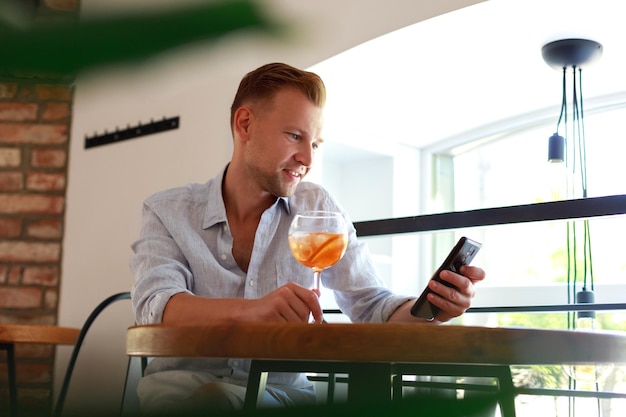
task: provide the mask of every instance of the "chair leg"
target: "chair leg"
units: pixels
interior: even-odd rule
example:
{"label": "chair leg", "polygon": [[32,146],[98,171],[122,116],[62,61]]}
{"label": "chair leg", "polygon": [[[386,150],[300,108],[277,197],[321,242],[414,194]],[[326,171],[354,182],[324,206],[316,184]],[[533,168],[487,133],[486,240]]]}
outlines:
{"label": "chair leg", "polygon": [[143,357],[133,357],[129,356],[128,361],[125,380],[121,398],[119,415],[122,416],[139,414],[139,402],[136,391],[136,388],[140,378],[143,377],[145,368],[143,363],[145,358]]}

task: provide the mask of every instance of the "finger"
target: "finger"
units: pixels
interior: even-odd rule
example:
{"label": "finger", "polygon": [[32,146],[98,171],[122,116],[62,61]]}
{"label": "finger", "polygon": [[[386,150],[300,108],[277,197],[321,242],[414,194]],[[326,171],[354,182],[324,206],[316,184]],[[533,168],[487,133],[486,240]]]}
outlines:
{"label": "finger", "polygon": [[295,299],[290,300],[285,298],[278,309],[278,313],[282,319],[287,322],[302,322],[307,314],[306,311],[306,307],[304,306]]}
{"label": "finger", "polygon": [[319,302],[319,290],[310,290],[303,288],[301,289],[305,291],[298,291],[297,294],[305,305],[306,307],[306,316],[308,320],[309,313],[312,315],[315,323],[321,323],[323,320],[323,312],[321,306]]}
{"label": "finger", "polygon": [[[472,289],[466,288],[464,292],[435,281],[434,281],[429,284],[431,291],[443,300],[451,305],[459,306],[463,308],[469,308],[471,299],[473,298],[473,286]],[[462,278],[471,286],[470,281],[466,278]]]}
{"label": "finger", "polygon": [[292,286],[286,285],[270,293],[266,298],[271,304],[271,308],[275,313],[280,321],[294,322],[303,321],[303,317],[308,313],[307,308],[294,293]]}
{"label": "finger", "polygon": [[453,302],[434,293],[428,293],[428,299],[433,305],[438,306],[440,310],[436,318],[440,321],[447,321],[452,318],[460,316],[465,312],[467,308]]}
{"label": "finger", "polygon": [[302,322],[308,322],[311,311],[310,307],[301,299],[297,297],[293,298],[295,299],[290,300],[290,307],[297,316],[297,321]]}
{"label": "finger", "polygon": [[486,272],[481,268],[473,266],[465,265],[460,268],[460,272],[474,283],[484,280],[486,276]]}
{"label": "finger", "polygon": [[310,313],[312,314],[315,322],[322,322],[323,316],[321,307],[319,301],[319,289],[311,290],[294,283],[288,283],[289,287],[302,303],[302,310],[298,310],[305,314],[307,321]]}
{"label": "finger", "polygon": [[317,309],[312,309],[311,312],[312,315],[314,320],[314,323],[319,324],[323,323],[324,321],[323,312],[321,308],[321,307]]}
{"label": "finger", "polygon": [[285,310],[282,315],[290,321],[309,322],[309,314],[312,314],[316,322],[321,322],[322,318],[322,312],[317,293],[313,290],[308,289],[292,282],[290,282],[279,289],[282,299],[286,301]]}
{"label": "finger", "polygon": [[452,288],[444,284],[431,280],[429,286],[432,291],[428,296],[429,301],[439,308],[440,310],[435,319],[442,322],[448,321],[453,318],[461,316],[471,305],[471,301],[475,295],[475,291],[474,284],[485,279],[485,271],[478,267],[466,266],[462,266],[459,271],[462,275],[449,271],[444,271],[440,274],[440,278],[447,283],[456,287]]}
{"label": "finger", "polygon": [[440,274],[440,278],[453,286],[453,287],[464,295],[470,298],[473,298],[475,294],[475,290],[472,282],[468,277],[449,271],[444,271]]}
{"label": "finger", "polygon": [[463,275],[453,272],[449,270],[444,270],[440,273],[439,278],[440,278],[444,281],[456,287],[462,286],[464,285],[464,281],[468,281],[468,278],[463,276]]}

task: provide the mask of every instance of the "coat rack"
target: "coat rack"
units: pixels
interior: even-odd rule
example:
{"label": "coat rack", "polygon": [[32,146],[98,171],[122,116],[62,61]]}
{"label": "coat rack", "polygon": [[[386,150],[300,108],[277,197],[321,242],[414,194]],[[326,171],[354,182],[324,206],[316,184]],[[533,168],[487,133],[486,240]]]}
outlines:
{"label": "coat rack", "polygon": [[98,135],[97,134],[91,137],[85,136],[85,149],[87,149],[108,144],[115,143],[135,138],[178,128],[180,124],[180,116],[175,116],[177,117],[165,118],[159,121],[152,121],[146,124],[139,124],[132,127],[129,125],[126,129],[120,130],[117,127],[114,132],[108,133],[105,129],[104,134]]}

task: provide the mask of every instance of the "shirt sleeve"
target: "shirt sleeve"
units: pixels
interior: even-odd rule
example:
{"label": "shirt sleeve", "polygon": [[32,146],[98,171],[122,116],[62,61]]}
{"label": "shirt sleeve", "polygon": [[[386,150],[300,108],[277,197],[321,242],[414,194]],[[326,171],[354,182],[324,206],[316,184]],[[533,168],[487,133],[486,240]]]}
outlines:
{"label": "shirt sleeve", "polygon": [[378,274],[372,261],[366,244],[358,240],[354,230],[350,235],[348,248],[342,260],[327,272],[331,272],[323,284],[334,290],[335,298],[340,309],[354,322],[386,322],[398,307],[413,297],[395,294],[385,286]]}
{"label": "shirt sleeve", "polygon": [[173,295],[183,292],[190,293],[191,283],[193,277],[183,253],[159,217],[147,201],[143,205],[142,225],[140,237],[131,247],[135,254],[131,257],[130,266],[131,270],[135,276],[135,281],[131,290],[132,302],[136,320],[138,324],[150,324],[162,322],[163,312],[167,303]]}

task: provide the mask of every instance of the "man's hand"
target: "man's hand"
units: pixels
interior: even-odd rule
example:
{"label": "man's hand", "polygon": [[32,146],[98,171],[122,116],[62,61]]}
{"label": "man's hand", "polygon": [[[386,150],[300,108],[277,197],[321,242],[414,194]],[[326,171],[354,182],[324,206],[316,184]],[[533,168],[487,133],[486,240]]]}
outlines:
{"label": "man's hand", "polygon": [[288,322],[308,322],[311,312],[315,323],[321,323],[323,318],[322,309],[319,302],[319,291],[308,289],[292,282],[290,282],[285,285],[271,292],[265,296],[257,300],[250,300],[251,303],[250,312],[261,321]]}
{"label": "man's hand", "polygon": [[[429,281],[429,287],[432,291],[428,296],[428,301],[435,305],[440,309],[433,322],[446,322],[456,317],[460,316],[471,306],[471,302],[475,295],[475,284],[481,281],[485,278],[485,271],[479,267],[469,266],[462,266],[459,274],[449,271],[443,271],[440,275],[441,279],[451,284],[457,288],[452,288],[432,280]],[[416,318],[410,314],[410,310],[415,302],[415,298],[402,304],[389,318],[389,321],[407,321],[431,323],[422,319]]]}
{"label": "man's hand", "polygon": [[171,297],[165,309],[162,322],[173,324],[179,323],[190,324],[198,324],[226,322],[308,322],[311,313],[315,323],[321,323],[323,318],[322,309],[318,300],[319,291],[311,290],[294,283],[290,282],[259,299],[225,298],[212,298],[196,296],[188,293],[180,293]]}
{"label": "man's hand", "polygon": [[471,306],[471,302],[476,293],[474,284],[485,279],[485,271],[480,268],[466,265],[460,268],[461,275],[448,270],[441,271],[440,278],[457,288],[451,288],[434,280],[430,280],[428,285],[432,292],[428,294],[428,300],[440,309],[434,320],[441,322],[445,322],[462,315]]}

